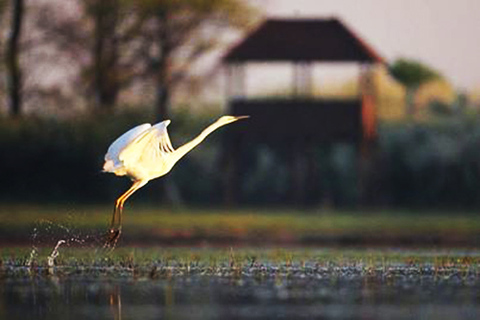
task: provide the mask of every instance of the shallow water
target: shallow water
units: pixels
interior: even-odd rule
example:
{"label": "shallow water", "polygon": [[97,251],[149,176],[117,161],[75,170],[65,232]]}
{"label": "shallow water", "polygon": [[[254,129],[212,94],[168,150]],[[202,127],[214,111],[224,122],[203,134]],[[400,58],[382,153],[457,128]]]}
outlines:
{"label": "shallow water", "polygon": [[369,266],[362,264],[340,265],[308,262],[299,264],[254,263],[237,267],[220,264],[214,267],[198,265],[178,266],[155,264],[137,268],[103,266],[35,267],[3,266],[0,281],[0,319],[310,319],[314,318],[329,319],[480,319],[480,283],[477,267],[418,265],[395,263],[385,265]]}

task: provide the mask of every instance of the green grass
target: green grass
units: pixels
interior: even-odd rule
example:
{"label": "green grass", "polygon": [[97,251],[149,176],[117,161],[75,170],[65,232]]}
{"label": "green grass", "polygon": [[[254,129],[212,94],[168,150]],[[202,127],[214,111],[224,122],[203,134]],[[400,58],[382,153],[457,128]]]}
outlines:
{"label": "green grass", "polygon": [[[457,212],[425,213],[387,210],[379,211],[351,211],[309,210],[298,211],[290,210],[241,209],[237,210],[207,209],[180,209],[172,210],[163,208],[127,206],[124,211],[124,227],[139,228],[157,228],[175,230],[201,229],[214,231],[220,229],[239,232],[249,230],[276,232],[282,230],[288,230],[294,233],[307,233],[319,231],[326,232],[354,232],[358,231],[373,232],[414,232],[423,231],[440,232],[451,231],[472,233],[480,231],[480,217],[476,214]],[[19,227],[33,224],[45,220],[54,222],[70,224],[80,228],[101,228],[108,224],[111,216],[111,206],[81,206],[73,205],[69,206],[0,205],[0,224],[12,227]]]}
{"label": "green grass", "polygon": [[[165,208],[145,207],[132,205],[125,208],[123,230],[120,246],[131,244],[200,246],[198,245],[221,246],[236,244],[268,246],[290,244],[295,245],[324,244],[400,246],[406,244],[411,246],[417,243],[421,246],[434,246],[441,245],[474,247],[478,245],[480,229],[480,219],[477,215],[469,213],[421,213],[402,211],[348,211],[310,210],[296,211],[292,210],[240,209],[236,210],[204,209],[182,209],[170,210]],[[18,243],[50,246],[61,238],[98,239],[108,228],[111,215],[111,206],[67,206],[1,205],[0,210],[0,242],[3,246]],[[34,240],[35,229],[39,236]]]}

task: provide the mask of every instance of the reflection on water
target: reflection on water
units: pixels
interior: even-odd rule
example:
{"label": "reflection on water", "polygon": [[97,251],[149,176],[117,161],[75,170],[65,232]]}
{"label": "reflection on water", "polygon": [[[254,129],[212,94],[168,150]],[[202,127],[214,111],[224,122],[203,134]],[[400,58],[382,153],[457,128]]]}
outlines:
{"label": "reflection on water", "polygon": [[115,320],[121,320],[122,318],[122,311],[121,296],[120,289],[117,285],[114,290],[110,293],[109,300],[109,301],[111,312],[113,316],[112,318]]}
{"label": "reflection on water", "polygon": [[111,277],[99,276],[93,271],[72,272],[68,274],[49,275],[44,269],[14,277],[0,276],[0,319],[223,319],[290,319],[294,318],[353,319],[480,319],[480,286],[478,275],[464,270],[439,273],[432,269],[417,269],[406,266],[392,267],[388,270],[376,270],[370,274],[361,267],[322,267],[305,265],[293,267],[286,273],[279,272],[274,265],[243,269],[226,277],[222,272],[205,274],[201,271],[160,277],[125,275]]}

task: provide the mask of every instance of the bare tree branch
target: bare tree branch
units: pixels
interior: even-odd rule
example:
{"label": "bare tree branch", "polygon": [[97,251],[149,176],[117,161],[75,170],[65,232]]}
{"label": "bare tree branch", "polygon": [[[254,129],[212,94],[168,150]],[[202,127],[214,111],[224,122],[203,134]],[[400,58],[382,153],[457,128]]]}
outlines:
{"label": "bare tree branch", "polygon": [[6,61],[8,72],[8,80],[9,102],[10,114],[14,117],[20,116],[22,109],[22,75],[19,60],[19,44],[21,35],[24,12],[24,4],[23,0],[12,0],[12,11],[11,28],[7,46]]}

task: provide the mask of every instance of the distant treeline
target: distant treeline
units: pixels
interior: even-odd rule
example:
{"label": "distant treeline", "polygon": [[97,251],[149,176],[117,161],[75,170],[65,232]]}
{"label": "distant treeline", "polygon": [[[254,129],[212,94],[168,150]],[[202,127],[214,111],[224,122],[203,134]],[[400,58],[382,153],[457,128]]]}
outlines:
{"label": "distant treeline", "polygon": [[480,119],[474,118],[452,117],[434,123],[385,125],[381,126],[379,143],[377,153],[372,164],[369,187],[371,203],[381,203],[392,206],[431,207],[452,207],[467,208],[480,207]]}
{"label": "distant treeline", "polygon": [[[379,140],[365,169],[363,182],[359,183],[359,165],[356,149],[351,145],[319,146],[313,149],[318,179],[310,183],[306,191],[307,203],[314,205],[355,206],[359,204],[384,207],[475,208],[480,207],[480,119],[469,119],[444,120],[434,123],[409,123],[381,124],[379,132]],[[134,113],[118,115],[114,117],[80,118],[73,120],[54,120],[27,118],[13,121],[0,118],[0,163],[2,182],[0,186],[0,202],[73,202],[110,203],[130,185],[128,179],[101,172],[103,157],[110,143],[123,132],[137,124],[147,122],[145,116]],[[222,148],[228,133],[226,128],[209,137],[207,141],[180,161],[170,174],[151,183],[134,195],[130,201],[198,205],[221,205],[223,201],[224,179]],[[238,198],[241,205],[283,205],[289,203],[292,177],[288,168],[289,148],[275,148],[265,145],[251,145],[242,154],[243,171],[239,183],[241,194]],[[207,114],[199,116],[177,111],[169,128],[174,146],[178,146],[199,133],[216,116]]]}

